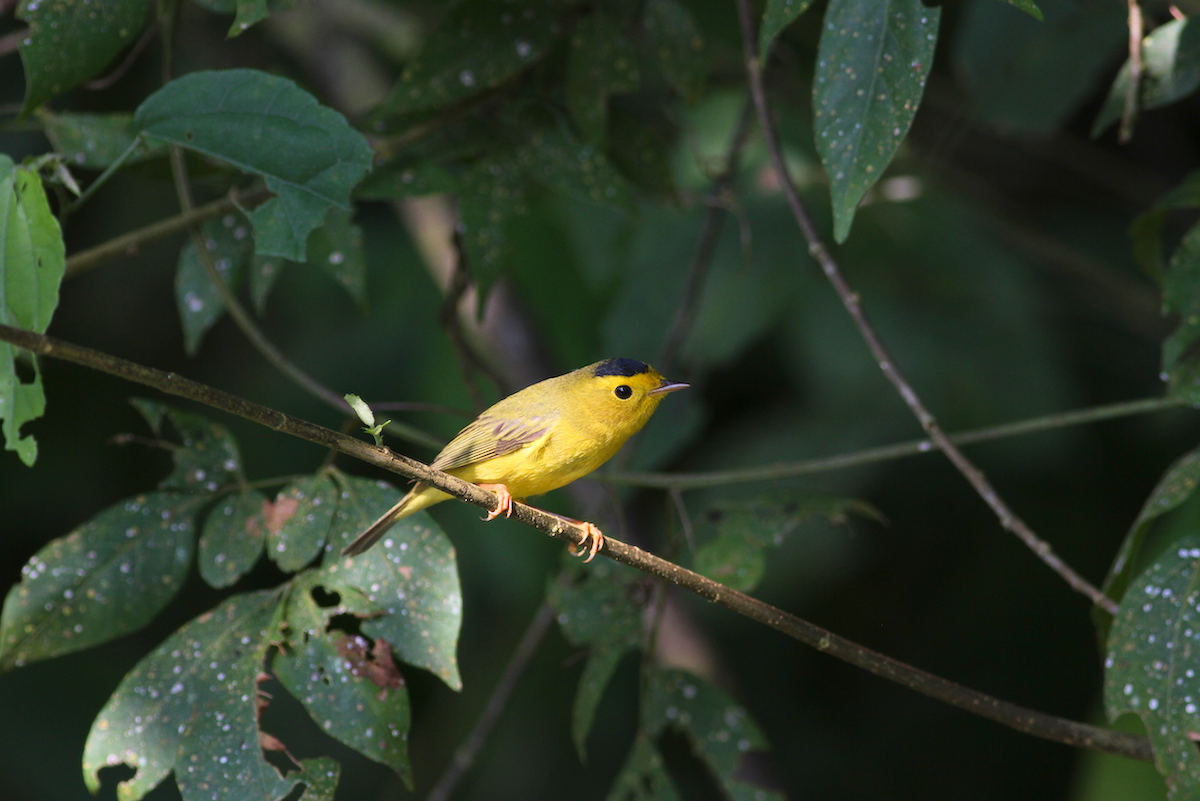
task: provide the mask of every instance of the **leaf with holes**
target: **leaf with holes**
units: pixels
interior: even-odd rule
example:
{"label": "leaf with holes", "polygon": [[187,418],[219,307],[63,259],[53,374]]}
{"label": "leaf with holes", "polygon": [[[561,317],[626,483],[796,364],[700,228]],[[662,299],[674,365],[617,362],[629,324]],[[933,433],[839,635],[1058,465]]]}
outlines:
{"label": "leaf with holes", "polygon": [[[462,688],[456,657],[456,645],[462,617],[462,599],[453,546],[440,527],[425,512],[400,520],[370,551],[350,559],[334,560],[313,575],[313,582],[339,594],[344,608],[363,618],[361,629],[367,636],[389,642],[403,661],[432,672],[456,690]],[[397,490],[390,485],[337,474],[342,489],[328,547],[337,552],[401,498]]]}
{"label": "leaf with holes", "polygon": [[1191,534],[1173,545],[1133,583],[1120,605],[1109,636],[1105,666],[1104,703],[1110,721],[1129,711],[1141,717],[1154,749],[1156,766],[1165,778],[1171,799],[1200,798],[1200,758],[1193,735],[1200,729],[1200,671],[1194,655],[1200,646],[1200,534]]}
{"label": "leaf with holes", "polygon": [[194,538],[194,515],[200,503],[193,497],[171,491],[134,497],[106,509],[64,537],[54,539],[35,554],[22,570],[22,579],[10,589],[0,616],[0,670],[92,647],[138,629],[150,621],[180,590],[191,562]]}
{"label": "leaf with holes", "polygon": [[[36,172],[15,165],[7,156],[0,154],[0,323],[44,334],[58,303],[58,291],[65,269],[65,249],[59,224],[50,211],[44,189]],[[30,359],[32,378],[25,378],[17,373],[18,350],[8,343],[0,343],[0,431],[7,450],[15,451],[24,464],[32,467],[37,455],[37,442],[31,435],[21,435],[21,426],[42,416],[46,405],[38,360]]]}
{"label": "leaf with holes", "polygon": [[[194,242],[189,239],[181,251],[176,272],[175,285],[176,302],[183,328],[185,349],[188,355],[195,355],[204,336],[225,312],[224,302],[210,278]],[[254,245],[251,226],[238,214],[228,214],[221,218],[207,221],[200,227],[202,241],[220,276],[230,290],[235,292],[243,279]]]}
{"label": "leaf with holes", "polygon": [[243,480],[240,454],[235,440],[227,429],[201,416],[180,410],[155,400],[136,398],[129,401],[143,416],[157,437],[165,441],[166,432],[163,423],[168,420],[179,436],[179,445],[171,448],[174,466],[170,475],[160,483],[159,488],[211,493],[228,486],[241,484]]}
{"label": "leaf with holes", "polygon": [[767,801],[783,801],[783,794],[765,790],[740,780],[739,769],[743,754],[768,748],[766,740],[745,709],[735,703],[721,691],[695,676],[679,670],[647,670],[646,696],[643,700],[643,728],[651,737],[658,737],[668,726],[677,729],[687,737],[695,754],[707,764],[728,798]]}
{"label": "leaf with holes", "polygon": [[117,55],[135,40],[149,20],[150,0],[107,0],[103,3],[84,0],[20,0],[16,17],[29,23],[29,33],[21,38],[19,48],[26,78],[26,93],[21,115],[27,114],[48,100],[97,75],[112,63]]}
{"label": "leaf with holes", "polygon": [[263,552],[265,532],[263,510],[267,500],[263,494],[255,490],[245,490],[225,497],[210,510],[200,536],[198,562],[201,575],[211,586],[219,588],[230,586],[251,570]]}
{"label": "leaf with holes", "polygon": [[819,43],[813,93],[814,123],[817,148],[831,184],[835,238],[839,243],[846,239],[858,204],[883,173],[907,133],[919,105],[933,60],[941,9],[927,7],[919,0],[831,0],[824,18],[824,26]]}
{"label": "leaf with holes", "polygon": [[137,774],[117,786],[118,798],[139,800],[172,772],[184,801],[246,797],[246,787],[253,787],[256,799],[282,799],[304,782],[309,769],[318,775],[311,780],[318,787],[329,785],[330,759],[307,762],[304,771],[285,777],[263,757],[263,742],[280,742],[259,729],[260,699],[258,689],[267,650],[282,640],[283,607],[279,591],[269,590],[234,596],[180,628],[147,656],[125,677],[95,720],[86,742],[83,763],[85,784],[94,795],[99,788],[99,770],[123,763],[135,768]]}
{"label": "leaf with holes", "polygon": [[273,661],[274,672],[284,687],[302,703],[322,730],[368,757],[392,768],[412,790],[412,774],[407,752],[410,710],[404,679],[394,662],[387,641],[378,638],[372,646],[362,637],[330,628],[330,619],[349,610],[340,606],[319,607],[312,594],[317,581],[311,573],[297,580],[290,594],[286,614],[287,645]]}
{"label": "leaf with holes", "polygon": [[371,167],[372,152],[364,137],[349,126],[342,115],[318,103],[314,97],[290,81],[253,70],[196,71],[171,82],[142,102],[134,116],[139,129],[148,137],[184,147],[262,177],[275,196],[252,211],[257,254],[281,256],[296,261],[305,261],[307,236],[322,224],[330,207],[349,208],[349,193]]}
{"label": "leaf with holes", "polygon": [[338,501],[337,487],[327,475],[321,474],[294,482],[279,492],[275,500],[264,508],[264,524],[267,534],[267,555],[283,570],[289,572],[298,571],[310,563],[322,550],[328,537]]}

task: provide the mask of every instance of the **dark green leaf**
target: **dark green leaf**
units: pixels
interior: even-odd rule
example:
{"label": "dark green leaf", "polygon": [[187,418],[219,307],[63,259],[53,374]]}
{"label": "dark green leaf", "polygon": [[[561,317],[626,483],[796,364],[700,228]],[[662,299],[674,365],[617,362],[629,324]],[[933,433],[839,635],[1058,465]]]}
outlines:
{"label": "dark green leaf", "polygon": [[138,772],[118,787],[119,798],[139,799],[172,772],[184,801],[245,798],[250,786],[256,799],[281,799],[305,778],[295,772],[286,779],[263,758],[258,723],[258,686],[268,648],[281,641],[282,606],[279,591],[270,590],[235,596],[183,626],[137,664],[122,681],[93,724],[86,743],[83,762],[85,783],[93,794],[99,789],[99,769],[125,763]]}
{"label": "dark green leaf", "polygon": [[450,193],[457,189],[457,183],[450,173],[429,158],[396,158],[373,171],[355,190],[355,197],[367,200],[385,200],[434,194]]}
{"label": "dark green leaf", "polygon": [[[462,601],[453,546],[438,525],[427,514],[419,513],[397,523],[378,544],[362,555],[349,559],[335,560],[314,574],[313,582],[340,594],[343,607],[364,618],[361,628],[365,635],[388,642],[404,662],[429,670],[457,691],[461,686],[455,652],[462,614]],[[338,475],[342,489],[329,546],[336,553],[401,498],[391,485]]]}
{"label": "dark green leaf", "polygon": [[599,645],[590,649],[579,683],[572,710],[571,732],[573,741],[581,760],[586,760],[586,740],[594,721],[595,714],[607,686],[628,648]]}
{"label": "dark green leaf", "polygon": [[611,103],[609,123],[610,141],[620,145],[609,148],[608,155],[625,178],[647,193],[673,198],[676,188],[671,162],[671,154],[674,143],[675,130],[672,121],[657,108],[639,107],[621,102],[622,98],[617,98]]}
{"label": "dark green leaf", "polygon": [[771,46],[776,36],[786,28],[806,10],[811,4],[812,0],[767,0],[759,32],[758,50],[760,59],[765,64],[769,56]]}
{"label": "dark green leaf", "polygon": [[370,168],[373,153],[365,139],[338,113],[320,105],[311,95],[290,81],[250,69],[192,73],[169,83],[142,103],[134,116],[139,129],[148,136],[197,151],[264,178],[269,189],[277,195],[252,211],[257,253],[305,261],[308,235],[322,224],[330,207],[349,208],[349,194]]}
{"label": "dark green leaf", "polygon": [[327,475],[318,475],[294,482],[279,493],[264,515],[267,534],[267,555],[284,571],[295,572],[307,565],[320,553],[329,534],[338,499],[337,487]]}
{"label": "dark green leaf", "polygon": [[552,190],[595,204],[612,206],[633,210],[633,195],[631,187],[613,167],[603,152],[560,131],[541,130],[534,133],[518,152],[519,162],[528,175]]}
{"label": "dark green leaf", "polygon": [[268,17],[270,13],[267,0],[236,0],[236,18],[228,33],[230,37],[236,36],[258,22]]}
{"label": "dark green leaf", "polygon": [[327,216],[325,224],[310,235],[308,242],[309,262],[325,272],[361,306],[366,304],[366,271],[361,228],[353,223],[353,212],[340,209],[332,209]]}
{"label": "dark green leaf", "polygon": [[597,9],[578,23],[572,33],[570,54],[567,61],[566,88],[568,106],[577,128],[585,139],[596,146],[605,142],[608,114],[608,100],[611,95],[632,92],[637,88],[640,80],[635,53],[628,39]]}
{"label": "dark green leaf", "polygon": [[[1194,16],[1168,22],[1155,29],[1142,42],[1142,74],[1139,87],[1139,105],[1145,109],[1160,107],[1174,102],[1193,93],[1200,84],[1200,23]],[[1126,60],[1115,80],[1104,104],[1093,125],[1092,136],[1097,136],[1122,116],[1131,81],[1130,65]]]}
{"label": "dark green leaf", "polygon": [[1200,697],[1200,682],[1194,654],[1200,646],[1200,613],[1196,610],[1200,597],[1200,535],[1193,534],[1177,542],[1133,584],[1120,605],[1108,642],[1104,690],[1105,707],[1110,721],[1129,711],[1141,717],[1154,748],[1156,765],[1167,782],[1170,799],[1200,798],[1200,755],[1190,734],[1200,729],[1197,702]]}
{"label": "dark green leaf", "polygon": [[194,514],[199,504],[194,497],[177,493],[156,493],[137,497],[108,508],[66,536],[53,540],[32,557],[22,571],[22,579],[7,594],[0,623],[0,668],[7,668],[87,648],[139,629],[148,622],[179,592],[193,556]]}
{"label": "dark green leaf", "polygon": [[361,636],[344,633],[330,627],[331,617],[350,611],[340,606],[320,607],[312,596],[313,583],[310,573],[308,581],[299,580],[290,595],[286,615],[287,647],[273,660],[274,671],[279,680],[305,707],[322,730],[363,754],[392,768],[412,788],[411,768],[407,753],[407,740],[410,723],[410,709],[405,683],[384,640],[376,640],[374,647]]}
{"label": "dark green leaf", "polygon": [[161,440],[166,434],[162,425],[164,419],[169,420],[179,436],[180,444],[171,448],[174,464],[173,472],[158,485],[163,489],[176,489],[191,492],[212,493],[222,488],[242,483],[241,461],[236,442],[225,427],[214,423],[201,416],[179,410],[158,401],[134,397],[130,402],[147,421],[150,427]]}
{"label": "dark green leaf", "polygon": [[1044,20],[1043,14],[1040,8],[1031,0],[1004,0],[1011,5],[1023,11],[1028,14],[1036,20],[1040,22]]}
{"label": "dark green leaf", "polygon": [[747,502],[725,503],[708,510],[697,523],[697,536],[702,542],[695,555],[695,570],[734,589],[745,592],[751,591],[761,579],[766,569],[766,548],[779,545],[803,523],[814,516],[821,516],[833,522],[841,521],[851,514],[878,520],[878,512],[863,502],[848,498],[804,497],[798,498],[776,495],[767,495]]}
{"label": "dark green leaf", "polygon": [[[224,314],[225,306],[208,275],[195,243],[189,239],[182,249],[177,268],[175,284],[176,302],[183,328],[185,350],[190,355],[195,355],[205,334]],[[250,225],[238,214],[231,213],[221,218],[207,221],[201,226],[201,236],[208,254],[228,287],[235,292],[243,279],[254,245]]]}
{"label": "dark green leaf", "polygon": [[454,7],[428,37],[416,59],[401,74],[400,79],[380,109],[381,114],[398,114],[434,107],[443,107],[501,85],[539,61],[551,44],[561,35],[562,27],[558,21],[563,5],[553,0],[537,0],[516,4],[495,0],[465,0]]}
{"label": "dark green leaf", "polygon": [[782,794],[768,791],[739,780],[739,769],[742,757],[747,752],[767,749],[767,741],[747,712],[719,690],[697,677],[679,670],[648,670],[647,692],[643,702],[643,725],[648,735],[657,736],[668,726],[680,730],[688,739],[696,755],[706,763],[728,797],[737,801],[782,801]]}
{"label": "dark green leaf", "polygon": [[832,0],[826,12],[818,50],[813,99],[816,145],[831,184],[835,239],[840,243],[847,237],[858,203],[884,172],[907,133],[919,105],[933,59],[941,10],[925,6],[920,0]]}
{"label": "dark green leaf", "polygon": [[[58,302],[58,291],[65,269],[65,250],[60,227],[51,212],[39,177],[35,172],[15,166],[7,156],[0,154],[0,323],[44,334]],[[33,377],[29,382],[17,375],[16,365],[18,350],[6,343],[0,343],[0,430],[7,450],[15,451],[27,466],[32,466],[37,457],[37,443],[31,435],[21,436],[20,429],[24,424],[41,416],[46,405],[37,359],[32,359]]]}
{"label": "dark green leaf", "polygon": [[1156,201],[1149,209],[1138,216],[1130,226],[1130,233],[1134,255],[1139,264],[1151,278],[1161,283],[1164,270],[1162,259],[1162,234],[1169,211],[1200,207],[1200,172],[1193,171],[1187,174],[1179,184]]}
{"label": "dark green leaf", "polygon": [[460,221],[458,232],[467,257],[467,266],[483,298],[487,292],[502,268],[509,253],[504,230],[508,217],[525,211],[525,189],[520,168],[513,159],[503,155],[480,163],[467,172],[462,182],[458,200]]}
{"label": "dark green leaf", "polygon": [[687,102],[694,103],[701,98],[707,78],[707,60],[706,43],[690,12],[677,0],[648,0],[645,7],[643,23],[651,48],[664,77]]}
{"label": "dark green leaf", "polygon": [[[137,133],[132,114],[123,113],[103,114],[75,113],[53,113],[44,108],[36,114],[55,151],[72,166],[94,169],[104,169],[119,159],[133,143]],[[143,142],[124,163],[130,164],[148,157],[156,150],[153,146]]]}
{"label": "dark green leaf", "polygon": [[1163,344],[1162,353],[1163,370],[1168,375],[1168,391],[1170,395],[1181,398],[1193,405],[1200,404],[1200,354],[1197,347],[1200,343],[1200,224],[1196,224],[1185,234],[1172,256],[1163,281],[1163,297],[1164,307],[1178,316],[1179,324]]}
{"label": "dark green leaf", "polygon": [[198,562],[201,575],[210,585],[219,588],[230,586],[250,570],[263,552],[265,532],[263,510],[267,500],[263,494],[255,490],[247,490],[226,496],[211,509],[205,521],[199,543],[199,555]]}
{"label": "dark green leaf", "polygon": [[97,75],[111,63],[117,55],[137,38],[148,20],[148,14],[154,3],[147,0],[21,0],[17,10],[17,17],[29,23],[29,33],[21,39],[19,47],[26,77],[26,93],[21,115],[28,113],[46,101]]}
{"label": "dark green leaf", "polygon": [[606,801],[678,801],[679,796],[672,783],[661,756],[651,740],[644,733],[638,732],[632,748],[608,796]]}

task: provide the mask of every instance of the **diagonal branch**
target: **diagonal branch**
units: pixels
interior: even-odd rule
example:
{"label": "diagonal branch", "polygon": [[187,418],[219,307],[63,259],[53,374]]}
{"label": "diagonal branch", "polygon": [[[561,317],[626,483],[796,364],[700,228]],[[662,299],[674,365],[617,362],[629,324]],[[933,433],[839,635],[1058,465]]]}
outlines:
{"label": "diagonal branch", "polygon": [[[617,561],[661,578],[808,645],[889,680],[956,707],[1032,735],[1057,742],[1147,761],[1153,759],[1149,739],[1055,716],[997,699],[872,651],[809,622],[609,536],[602,552]],[[499,506],[497,496],[475,485],[382,448],[168,372],[159,371],[106,354],[24,330],[0,325],[0,339],[44,357],[64,360],[195,401],[430,485],[489,511]],[[581,546],[588,536],[583,526],[522,503],[514,503],[512,518],[557,538]]]}
{"label": "diagonal branch", "polygon": [[831,283],[883,373],[916,417],[931,440],[950,460],[997,516],[1002,526],[1015,534],[1047,565],[1074,589],[1090,598],[1094,604],[1115,615],[1118,605],[1068,565],[1011,510],[979,469],[958,450],[941,429],[937,421],[896,366],[894,361],[866,316],[859,294],[850,287],[808,213],[788,172],[766,99],[749,0],[736,0],[743,39],[747,73],[761,128],[773,166],[793,215],[809,246],[809,251]]}

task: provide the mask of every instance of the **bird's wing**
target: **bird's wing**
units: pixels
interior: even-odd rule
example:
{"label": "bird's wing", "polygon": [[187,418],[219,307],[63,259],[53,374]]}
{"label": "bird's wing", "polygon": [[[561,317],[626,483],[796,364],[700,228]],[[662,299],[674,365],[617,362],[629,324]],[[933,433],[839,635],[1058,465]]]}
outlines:
{"label": "bird's wing", "polygon": [[445,471],[504,455],[539,440],[549,432],[553,419],[545,417],[531,417],[523,419],[507,419],[503,417],[482,416],[467,426],[443,449],[431,464],[433,468]]}

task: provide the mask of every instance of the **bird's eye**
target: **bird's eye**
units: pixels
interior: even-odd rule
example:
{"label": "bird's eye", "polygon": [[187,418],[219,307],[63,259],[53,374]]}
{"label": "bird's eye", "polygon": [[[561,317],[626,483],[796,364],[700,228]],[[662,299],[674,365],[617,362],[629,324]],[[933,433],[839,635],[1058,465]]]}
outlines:
{"label": "bird's eye", "polygon": [[619,385],[614,389],[614,393],[618,398],[623,400],[628,399],[632,396],[632,389],[627,385]]}

